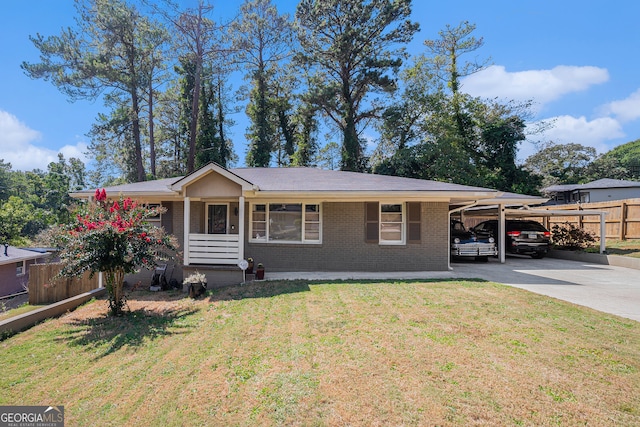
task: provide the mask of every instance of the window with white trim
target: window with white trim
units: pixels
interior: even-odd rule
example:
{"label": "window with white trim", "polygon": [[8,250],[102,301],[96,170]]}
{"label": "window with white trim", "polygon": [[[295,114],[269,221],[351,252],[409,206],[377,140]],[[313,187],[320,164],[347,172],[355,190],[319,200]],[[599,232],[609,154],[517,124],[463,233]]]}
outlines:
{"label": "window with white trim", "polygon": [[[159,215],[152,216],[147,218],[147,222],[152,225],[156,227],[160,228],[162,223],[161,218],[161,214],[157,214]],[[149,203],[144,205],[150,209],[156,208],[160,208],[162,207],[161,203]]]}
{"label": "window with white trim", "polygon": [[20,261],[16,263],[16,276],[24,276],[26,273],[26,261]]}
{"label": "window with white trim", "polygon": [[300,243],[321,243],[322,234],[321,219],[321,209],[319,204],[295,203],[271,203],[267,204],[251,204],[250,241],[255,242]]}
{"label": "window with white trim", "polygon": [[404,204],[386,204],[380,203],[379,238],[379,244],[405,244],[405,224]]}

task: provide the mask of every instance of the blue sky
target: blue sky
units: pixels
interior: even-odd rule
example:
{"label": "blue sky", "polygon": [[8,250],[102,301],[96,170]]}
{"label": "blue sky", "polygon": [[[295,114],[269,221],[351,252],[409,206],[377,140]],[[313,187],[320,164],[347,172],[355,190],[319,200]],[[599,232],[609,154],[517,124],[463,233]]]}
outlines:
{"label": "blue sky", "polygon": [[[621,144],[640,138],[640,37],[637,32],[637,20],[640,15],[640,3],[620,0],[586,2],[569,0],[502,0],[441,2],[414,0],[413,19],[422,25],[409,49],[412,54],[424,53],[423,40],[434,38],[448,24],[455,26],[465,19],[476,24],[475,36],[484,38],[485,46],[474,53],[481,59],[490,56],[493,66],[462,81],[463,90],[478,96],[534,101],[532,121],[553,120],[554,126],[543,135],[537,135],[531,139],[564,143],[573,142],[595,147],[599,154]],[[20,68],[21,61],[38,62],[38,53],[27,37],[40,33],[45,36],[59,34],[61,28],[73,25],[75,12],[72,0],[3,1],[0,30],[0,157],[18,170],[45,169],[48,163],[57,160],[57,153],[84,159],[88,139],[86,135],[99,112],[105,111],[100,101],[78,101],[72,104],[49,82],[29,79]],[[244,136],[246,122],[241,113],[234,119],[240,124],[232,130],[235,149],[243,165],[246,147]],[[212,0],[215,17],[231,18],[241,2]],[[522,160],[535,152],[535,145],[525,141],[517,156]],[[273,1],[281,11],[293,13],[297,1]],[[373,130],[364,133],[375,136]]]}

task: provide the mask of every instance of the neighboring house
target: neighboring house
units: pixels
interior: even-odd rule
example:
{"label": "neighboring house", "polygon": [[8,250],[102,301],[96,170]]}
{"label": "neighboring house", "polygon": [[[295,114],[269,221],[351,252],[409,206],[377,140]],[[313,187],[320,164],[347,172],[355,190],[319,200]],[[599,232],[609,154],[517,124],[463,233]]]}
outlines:
{"label": "neighboring house", "polygon": [[[267,271],[436,271],[449,269],[449,216],[452,209],[505,195],[494,190],[425,180],[311,168],[248,168],[226,169],[216,164],[209,164],[185,177],[129,184],[106,188],[108,198],[130,197],[148,204],[160,204],[168,210],[158,220],[158,224],[177,237],[184,252],[182,262],[175,266],[173,277],[178,279],[196,270],[206,273],[210,283],[226,284],[242,282],[242,272],[237,265],[240,260],[252,258],[256,264],[263,263]],[[95,191],[84,191],[71,194],[77,198],[91,198]]]}
{"label": "neighboring house", "polygon": [[27,290],[28,282],[29,267],[31,264],[44,262],[50,253],[39,251],[21,249],[11,246],[7,247],[0,245],[0,297],[11,295]]}
{"label": "neighboring house", "polygon": [[601,179],[589,183],[583,184],[554,185],[543,189],[543,193],[547,195],[551,198],[551,203],[560,204],[583,203],[589,203],[636,198],[640,198],[640,182],[611,179]]}

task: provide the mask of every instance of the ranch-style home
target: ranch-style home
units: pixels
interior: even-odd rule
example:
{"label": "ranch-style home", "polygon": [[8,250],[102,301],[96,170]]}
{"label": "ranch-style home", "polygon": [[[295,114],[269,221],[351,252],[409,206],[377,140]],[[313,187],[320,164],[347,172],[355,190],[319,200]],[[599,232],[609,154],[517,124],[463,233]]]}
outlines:
{"label": "ranch-style home", "polygon": [[32,250],[22,249],[12,246],[4,246],[0,245],[0,298],[25,291],[28,287],[29,271],[29,266],[35,263],[41,263],[46,261],[50,254],[45,250],[34,249]]}
{"label": "ranch-style home", "polygon": [[[156,219],[157,224],[176,236],[181,244],[184,255],[179,265],[172,266],[171,276],[179,280],[195,270],[206,274],[210,283],[221,284],[240,283],[244,277],[239,262],[249,258],[264,265],[266,272],[303,271],[439,271],[449,270],[449,225],[450,213],[466,206],[494,203],[502,197],[505,203],[505,194],[494,190],[433,181],[370,174],[307,168],[245,168],[227,169],[212,163],[186,176],[110,187],[106,188],[108,198],[130,197],[144,203],[161,205],[168,211]],[[92,198],[94,191],[72,193],[75,198]],[[522,203],[529,196],[509,195],[509,201]]]}

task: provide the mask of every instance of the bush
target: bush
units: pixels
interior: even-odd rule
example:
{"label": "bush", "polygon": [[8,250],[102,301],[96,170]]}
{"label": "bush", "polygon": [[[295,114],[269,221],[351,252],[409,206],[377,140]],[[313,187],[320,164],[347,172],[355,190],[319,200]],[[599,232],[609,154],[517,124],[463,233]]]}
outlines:
{"label": "bush", "polygon": [[108,200],[104,188],[102,191],[96,190],[95,200],[80,206],[76,213],[75,220],[69,224],[61,225],[50,230],[49,237],[56,246],[60,248],[59,256],[63,266],[59,276],[78,276],[89,270],[92,275],[99,272],[104,272],[109,302],[109,307],[113,315],[119,315],[123,313],[126,298],[123,292],[125,274],[132,273],[142,268],[153,270],[160,261],[174,258],[178,246],[175,238],[146,220],[161,213],[161,208],[149,208],[130,199]]}
{"label": "bush", "polygon": [[575,250],[583,250],[593,245],[596,241],[594,234],[581,228],[575,226],[568,222],[563,223],[565,224],[559,225],[557,224],[553,226],[551,230],[552,234],[552,240],[555,247],[560,249]]}

